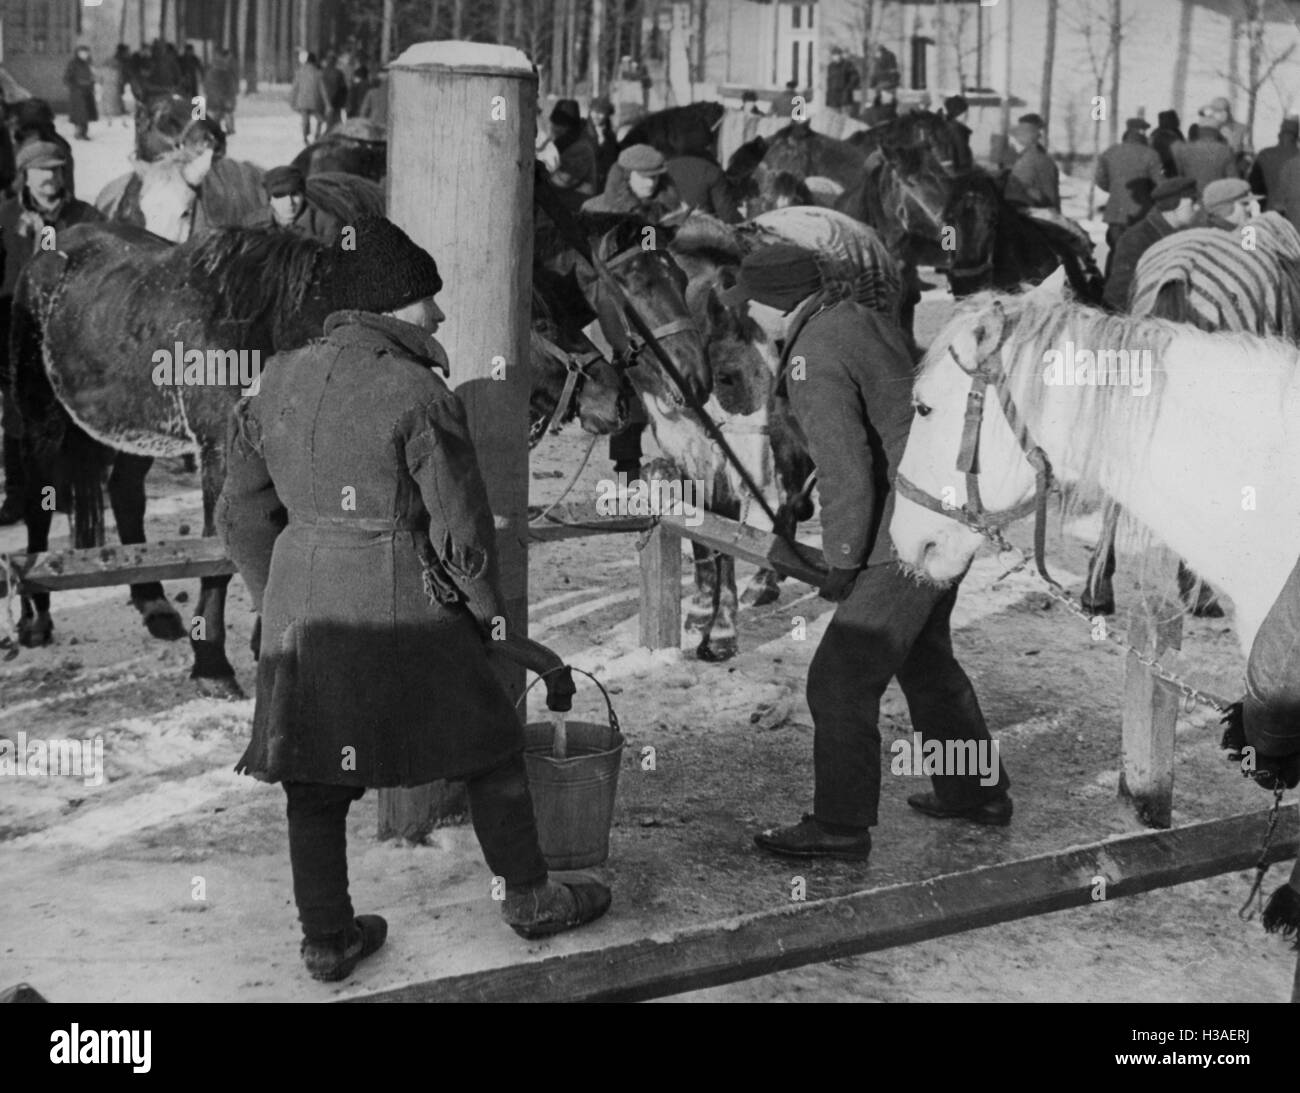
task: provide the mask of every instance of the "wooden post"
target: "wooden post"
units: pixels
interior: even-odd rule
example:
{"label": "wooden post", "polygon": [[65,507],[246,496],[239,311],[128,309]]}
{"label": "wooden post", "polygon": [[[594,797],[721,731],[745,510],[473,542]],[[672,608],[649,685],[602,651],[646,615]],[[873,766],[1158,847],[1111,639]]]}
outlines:
{"label": "wooden post", "polygon": [[[1122,735],[1123,758],[1119,793],[1133,804],[1141,821],[1148,826],[1164,828],[1171,826],[1175,726],[1180,700],[1175,687],[1156,677],[1130,653],[1126,656]],[[1128,642],[1144,654],[1167,664],[1166,653],[1180,649],[1182,632],[1182,606],[1176,594],[1176,558],[1164,548],[1156,548],[1145,567],[1152,589],[1133,609],[1128,624]]]}
{"label": "wooden post", "polygon": [[664,523],[657,523],[650,531],[639,558],[641,600],[639,626],[641,646],[651,649],[681,648],[682,546],[680,537]]}
{"label": "wooden post", "polygon": [[[437,301],[447,317],[438,335],[451,360],[451,383],[466,406],[478,460],[496,519],[501,583],[510,635],[527,635],[527,543],[529,351],[532,243],[532,189],[537,90],[532,64],[520,50],[503,46],[452,40],[422,43],[407,50],[390,65],[390,138],[388,142],[388,215],[437,260],[445,286]],[[381,791],[381,817],[395,833],[421,834],[444,816],[464,811],[459,784],[454,790]],[[523,692],[523,671],[498,657],[497,668],[512,700]]]}

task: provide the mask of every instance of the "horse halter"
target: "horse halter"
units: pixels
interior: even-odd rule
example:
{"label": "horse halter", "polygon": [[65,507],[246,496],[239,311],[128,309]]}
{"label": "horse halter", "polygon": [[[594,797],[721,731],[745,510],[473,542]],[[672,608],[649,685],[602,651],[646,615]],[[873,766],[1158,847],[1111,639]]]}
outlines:
{"label": "horse halter", "polygon": [[[950,344],[948,351],[954,361],[971,379],[956,467],[965,476],[967,499],[962,507],[952,506],[924,491],[899,472],[894,485],[900,495],[923,507],[960,523],[977,532],[1003,552],[1013,549],[1002,534],[1003,527],[1033,512],[1035,516],[1034,545],[1035,563],[1040,575],[1053,587],[1061,587],[1047,572],[1045,562],[1046,507],[1053,480],[1051,465],[1044,450],[1034,443],[1010,395],[1006,374],[998,364],[1000,352],[1010,333],[1012,323],[1005,321],[998,342],[974,367],[968,366]],[[1008,423],[1035,474],[1035,496],[1009,509],[994,511],[985,510],[979,487],[979,450],[986,389],[993,386]]]}
{"label": "horse halter", "polygon": [[533,331],[532,337],[546,354],[566,369],[566,379],[560,395],[553,410],[542,418],[529,429],[529,448],[535,447],[541,440],[549,427],[552,434],[559,433],[568,415],[571,401],[576,397],[583,382],[591,377],[587,369],[603,359],[602,353],[594,347],[589,351],[581,354],[569,352],[540,333]]}

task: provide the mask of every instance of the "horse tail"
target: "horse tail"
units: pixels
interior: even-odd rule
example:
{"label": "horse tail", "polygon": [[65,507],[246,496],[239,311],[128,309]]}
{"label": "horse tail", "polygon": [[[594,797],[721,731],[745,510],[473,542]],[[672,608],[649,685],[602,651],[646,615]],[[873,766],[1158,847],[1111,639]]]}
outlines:
{"label": "horse tail", "polygon": [[73,547],[84,548],[104,545],[105,539],[105,525],[102,474],[107,455],[106,448],[74,424],[66,430],[61,462],[64,470],[63,478],[69,494]]}

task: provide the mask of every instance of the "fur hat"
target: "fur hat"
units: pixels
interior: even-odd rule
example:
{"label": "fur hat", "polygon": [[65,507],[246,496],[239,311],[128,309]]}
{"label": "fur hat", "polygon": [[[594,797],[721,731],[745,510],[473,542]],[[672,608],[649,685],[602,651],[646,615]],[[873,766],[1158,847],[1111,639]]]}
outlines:
{"label": "fur hat", "polygon": [[549,120],[553,123],[566,125],[572,127],[581,127],[582,119],[577,101],[570,99],[560,99],[555,105],[549,116]]}
{"label": "fur hat", "polygon": [[384,217],[360,218],[355,225],[355,249],[333,248],[326,280],[332,294],[335,308],[375,312],[393,311],[415,301],[436,295],[444,287],[434,259],[410,239],[402,229]]}

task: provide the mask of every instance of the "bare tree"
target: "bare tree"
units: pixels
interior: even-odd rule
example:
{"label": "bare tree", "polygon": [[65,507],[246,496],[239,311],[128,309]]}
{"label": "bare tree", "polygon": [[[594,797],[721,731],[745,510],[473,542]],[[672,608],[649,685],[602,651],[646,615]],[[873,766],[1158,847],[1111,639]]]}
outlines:
{"label": "bare tree", "polygon": [[[1109,120],[1113,137],[1116,132],[1119,82],[1118,72],[1112,73],[1112,67],[1117,67],[1117,53],[1125,30],[1134,17],[1124,19],[1119,0],[1075,0],[1067,20],[1084,45],[1084,54],[1092,80],[1093,102],[1093,157],[1101,154],[1101,128],[1103,120]],[[1111,101],[1107,102],[1105,92],[1107,76],[1111,77]],[[1091,209],[1095,193],[1095,185],[1090,184],[1089,205]]]}
{"label": "bare tree", "polygon": [[[1228,71],[1216,70],[1216,75],[1245,94],[1247,112],[1244,123],[1253,134],[1260,92],[1268,85],[1272,84],[1284,111],[1292,100],[1290,91],[1275,78],[1278,69],[1292,57],[1300,46],[1300,41],[1292,41],[1284,48],[1280,48],[1276,33],[1268,41],[1264,33],[1269,23],[1270,0],[1238,0],[1239,6],[1235,20],[1247,45],[1247,66],[1244,75],[1236,64],[1230,65]],[[1277,3],[1277,9],[1282,18],[1291,18],[1291,12],[1284,3]],[[1235,60],[1237,49],[1234,40],[1231,54]]]}
{"label": "bare tree", "polygon": [[1049,0],[1048,6],[1046,38],[1040,102],[1040,113],[1046,122],[1050,124],[1051,116],[1058,13],[1058,0]]}

